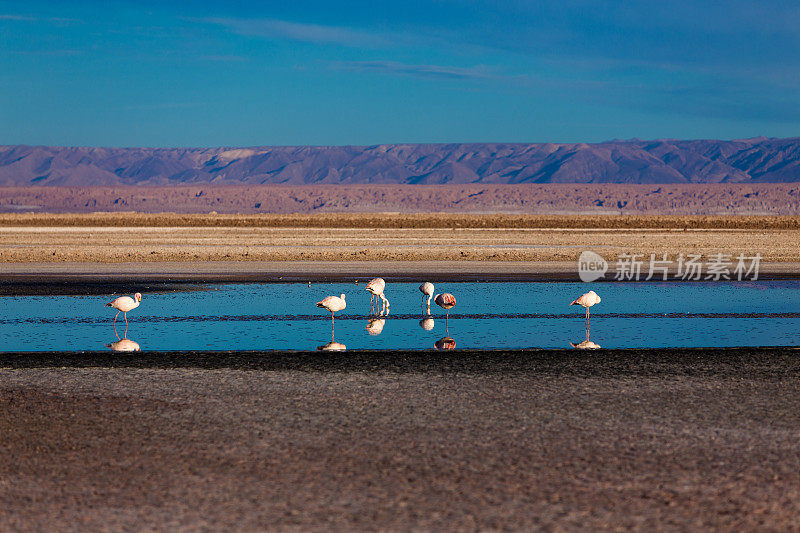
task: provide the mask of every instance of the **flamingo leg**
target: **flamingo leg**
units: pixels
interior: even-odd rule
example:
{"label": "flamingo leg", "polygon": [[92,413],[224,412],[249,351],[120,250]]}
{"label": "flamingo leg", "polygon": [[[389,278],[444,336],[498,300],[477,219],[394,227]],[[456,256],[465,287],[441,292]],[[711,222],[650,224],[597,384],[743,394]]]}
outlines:
{"label": "flamingo leg", "polygon": [[586,311],[586,339],[588,342],[589,338],[589,309],[587,306]]}
{"label": "flamingo leg", "polygon": [[126,327],[125,329],[124,338],[127,338],[128,324],[127,318],[127,314],[125,311],[124,315]]}
{"label": "flamingo leg", "polygon": [[114,329],[115,333],[116,337],[121,340],[116,330],[115,325],[117,318],[120,312],[118,310],[118,313],[116,314],[112,325]]}
{"label": "flamingo leg", "polygon": [[332,311],[331,316],[331,320],[332,320],[331,324],[332,330],[331,342],[334,342],[334,314]]}

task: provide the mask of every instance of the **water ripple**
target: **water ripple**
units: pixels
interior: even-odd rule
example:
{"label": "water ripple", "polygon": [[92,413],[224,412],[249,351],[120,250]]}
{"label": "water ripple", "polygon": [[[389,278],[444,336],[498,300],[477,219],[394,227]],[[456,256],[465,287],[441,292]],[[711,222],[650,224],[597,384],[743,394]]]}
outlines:
{"label": "water ripple", "polygon": [[[298,321],[330,321],[330,315],[250,315],[208,315],[186,316],[144,316],[128,317],[128,323],[190,323],[223,322]],[[682,318],[691,319],[745,319],[800,318],[800,312],[760,313],[676,313],[592,313],[592,319]],[[476,314],[450,314],[449,320],[485,320],[504,319],[543,320],[583,319],[583,314],[519,313],[480,313]],[[0,319],[0,325],[37,324],[106,324],[113,321],[110,317],[30,317],[24,318]],[[382,317],[388,320],[404,320],[411,319],[418,320],[425,316],[417,314],[398,314]],[[336,315],[336,320],[368,320],[376,317],[372,315],[349,315]],[[432,315],[433,319],[444,319],[445,315]],[[117,320],[118,323],[124,324],[124,320]]]}

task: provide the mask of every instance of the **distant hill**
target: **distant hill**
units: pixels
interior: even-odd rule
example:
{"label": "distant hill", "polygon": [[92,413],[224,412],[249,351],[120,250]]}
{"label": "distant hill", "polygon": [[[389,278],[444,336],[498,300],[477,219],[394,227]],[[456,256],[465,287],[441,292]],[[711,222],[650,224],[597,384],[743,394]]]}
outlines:
{"label": "distant hill", "polygon": [[129,186],[68,187],[52,186],[0,187],[0,213],[85,212],[132,211],[150,213],[170,212],[183,213],[364,213],[385,212],[420,213],[499,213],[621,215],[657,214],[709,215],[800,215],[800,183],[769,184],[547,184],[382,185],[176,185],[167,187]]}
{"label": "distant hill", "polygon": [[368,146],[224,148],[101,148],[26,146],[0,146],[0,186],[83,186],[219,185],[288,184],[292,185],[363,184],[430,184],[608,183],[645,184],[800,182],[800,138],[776,139],[762,137],[735,141],[697,140],[612,141],[592,144],[513,144],[491,143],[469,144],[403,144]]}

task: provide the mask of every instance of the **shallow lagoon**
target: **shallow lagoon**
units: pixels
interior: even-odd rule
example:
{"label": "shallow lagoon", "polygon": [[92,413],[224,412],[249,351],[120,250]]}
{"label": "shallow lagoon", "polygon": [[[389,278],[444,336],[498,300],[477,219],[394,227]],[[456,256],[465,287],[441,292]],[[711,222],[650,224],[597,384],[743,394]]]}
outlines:
{"label": "shallow lagoon", "polygon": [[[334,338],[348,349],[433,349],[435,342],[449,334],[458,349],[564,348],[585,339],[583,308],[567,304],[590,288],[602,296],[602,302],[591,309],[591,340],[605,348],[774,346],[800,346],[800,281],[605,283],[492,282],[488,283],[456,282],[437,284],[437,292],[452,292],[458,300],[446,324],[444,311],[432,304],[433,326],[429,331],[422,327],[423,309],[417,283],[388,283],[386,293],[392,307],[383,324],[369,321],[369,296],[362,283],[266,284],[251,283],[207,285],[203,290],[145,294],[141,306],[129,313],[128,337],[145,350],[314,350],[332,340],[330,314],[314,305],[326,295],[347,293],[348,307],[336,315]],[[118,340],[111,325],[115,311],[103,307],[113,296],[55,297],[21,296],[0,298],[0,351],[107,350],[106,345]],[[121,337],[126,329],[121,314],[116,329]]]}

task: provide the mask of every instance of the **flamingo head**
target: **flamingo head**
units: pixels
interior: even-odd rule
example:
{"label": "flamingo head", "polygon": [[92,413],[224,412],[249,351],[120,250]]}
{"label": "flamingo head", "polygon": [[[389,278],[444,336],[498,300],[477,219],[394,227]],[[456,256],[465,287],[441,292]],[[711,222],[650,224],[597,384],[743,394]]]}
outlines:
{"label": "flamingo head", "polygon": [[136,293],[134,296],[134,298],[136,302],[140,302],[142,299],[142,294],[140,293]]}
{"label": "flamingo head", "polygon": [[343,292],[340,296],[341,299],[344,300],[345,300],[345,296],[346,296]]}

